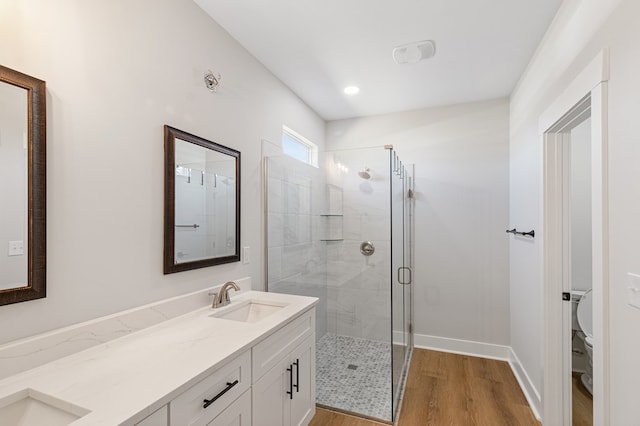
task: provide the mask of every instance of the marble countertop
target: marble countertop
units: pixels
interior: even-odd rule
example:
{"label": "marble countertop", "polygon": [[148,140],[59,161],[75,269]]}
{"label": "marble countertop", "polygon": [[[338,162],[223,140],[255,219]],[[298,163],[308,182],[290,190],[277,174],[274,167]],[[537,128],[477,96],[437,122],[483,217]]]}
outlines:
{"label": "marble countertop", "polygon": [[[231,293],[232,304],[215,310],[208,306],[131,334],[48,363],[0,381],[0,400],[25,389],[30,389],[68,403],[70,411],[78,411],[78,406],[91,412],[71,424],[75,426],[134,424],[164,405],[228,361],[251,347],[316,304],[317,298],[253,291],[244,291],[235,294]],[[248,300],[287,305],[278,311],[254,323],[249,323],[210,317]]]}

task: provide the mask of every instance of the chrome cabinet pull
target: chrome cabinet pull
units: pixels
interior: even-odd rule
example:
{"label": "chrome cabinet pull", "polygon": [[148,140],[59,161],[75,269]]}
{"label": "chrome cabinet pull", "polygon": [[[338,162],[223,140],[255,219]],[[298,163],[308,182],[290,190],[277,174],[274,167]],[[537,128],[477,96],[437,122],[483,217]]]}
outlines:
{"label": "chrome cabinet pull", "polygon": [[206,399],[202,402],[204,402],[203,408],[205,408],[205,409],[221,397],[226,393],[232,388],[240,382],[236,379],[233,383],[228,382],[226,383],[227,387],[220,392],[211,399],[209,400]]}

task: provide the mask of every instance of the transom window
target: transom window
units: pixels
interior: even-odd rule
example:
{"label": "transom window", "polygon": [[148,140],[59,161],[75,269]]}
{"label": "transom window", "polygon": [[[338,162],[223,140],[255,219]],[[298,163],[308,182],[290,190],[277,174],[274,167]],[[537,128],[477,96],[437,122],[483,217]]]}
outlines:
{"label": "transom window", "polygon": [[302,162],[306,163],[315,167],[318,167],[318,147],[313,143],[298,133],[283,125],[282,146],[283,153]]}

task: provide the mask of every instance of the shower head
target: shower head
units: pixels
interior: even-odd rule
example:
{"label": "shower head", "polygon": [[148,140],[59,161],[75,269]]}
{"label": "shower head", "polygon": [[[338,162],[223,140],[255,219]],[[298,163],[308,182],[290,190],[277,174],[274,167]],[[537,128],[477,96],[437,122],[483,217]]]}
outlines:
{"label": "shower head", "polygon": [[367,167],[365,167],[365,169],[359,172],[358,171],[358,176],[363,179],[367,180],[370,179],[371,175],[370,174],[370,169]]}

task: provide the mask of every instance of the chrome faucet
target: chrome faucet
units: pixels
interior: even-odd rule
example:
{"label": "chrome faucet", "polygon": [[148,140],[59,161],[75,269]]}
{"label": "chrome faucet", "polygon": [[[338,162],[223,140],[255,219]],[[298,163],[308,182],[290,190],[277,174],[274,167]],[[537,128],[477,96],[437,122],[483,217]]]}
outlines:
{"label": "chrome faucet", "polygon": [[218,293],[213,292],[208,294],[213,297],[212,308],[216,308],[228,305],[230,303],[229,290],[232,287],[235,291],[239,291],[240,289],[236,283],[232,281],[228,281],[223,285]]}

